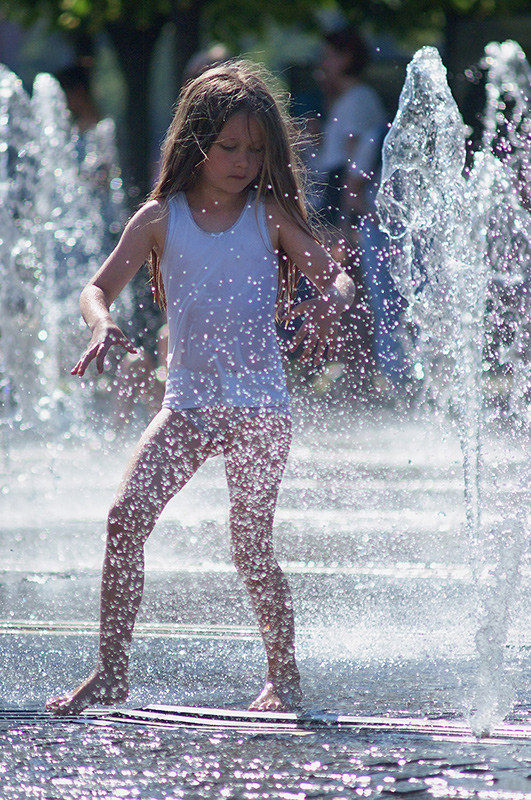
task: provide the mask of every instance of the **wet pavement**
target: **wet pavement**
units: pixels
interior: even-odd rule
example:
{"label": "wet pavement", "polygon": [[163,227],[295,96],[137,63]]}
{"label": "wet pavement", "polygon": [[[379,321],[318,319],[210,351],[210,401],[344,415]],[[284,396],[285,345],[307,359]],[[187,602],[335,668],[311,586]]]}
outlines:
{"label": "wet pavement", "polygon": [[[296,434],[276,517],[276,548],[292,587],[297,625],[297,648],[307,708],[349,714],[466,720],[477,689],[478,659],[475,647],[477,600],[469,567],[459,443],[448,421],[383,409],[348,413],[317,410]],[[310,732],[303,736],[185,730],[176,733],[144,726],[97,726],[29,717],[8,720],[0,718],[0,784],[4,798],[151,797],[351,797],[409,793],[439,797],[531,797],[531,744],[520,741],[457,740],[408,732]],[[126,460],[130,442],[87,442],[85,447],[25,440],[15,442],[0,474],[1,501],[0,578],[0,707],[40,711],[48,694],[71,688],[92,666],[96,652],[99,580],[105,513]],[[266,664],[248,600],[232,566],[227,537],[227,496],[221,459],[209,461],[166,510],[147,547],[147,581],[133,648],[129,708],[158,703],[244,709],[260,688]],[[516,513],[525,495],[526,443],[494,429],[488,432],[485,449],[485,529]],[[506,673],[515,691],[507,722],[527,724],[531,701],[529,568],[527,554],[522,561],[521,584],[511,588],[511,622],[504,652]],[[501,544],[486,536],[484,553]]]}

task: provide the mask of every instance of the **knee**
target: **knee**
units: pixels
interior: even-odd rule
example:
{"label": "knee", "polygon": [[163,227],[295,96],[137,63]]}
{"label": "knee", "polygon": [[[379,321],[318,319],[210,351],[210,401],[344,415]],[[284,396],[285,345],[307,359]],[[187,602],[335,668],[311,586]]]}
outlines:
{"label": "knee", "polygon": [[238,573],[246,582],[263,583],[273,571],[279,568],[274,556],[272,540],[273,518],[272,510],[261,505],[241,504],[233,502],[231,506],[230,522],[232,549],[232,559]]}
{"label": "knee", "polygon": [[233,545],[232,552],[232,559],[238,575],[243,579],[245,583],[254,585],[267,583],[271,575],[280,569],[275,559],[272,547],[268,546],[260,546],[257,542],[247,540]]}
{"label": "knee", "polygon": [[118,553],[125,553],[138,546],[143,544],[142,529],[140,515],[135,514],[133,508],[129,505],[122,501],[116,501],[110,508],[107,520],[107,546],[108,550]]}
{"label": "knee", "polygon": [[110,534],[118,535],[120,531],[129,526],[130,520],[126,504],[120,501],[115,501],[110,507],[107,519],[107,532]]}

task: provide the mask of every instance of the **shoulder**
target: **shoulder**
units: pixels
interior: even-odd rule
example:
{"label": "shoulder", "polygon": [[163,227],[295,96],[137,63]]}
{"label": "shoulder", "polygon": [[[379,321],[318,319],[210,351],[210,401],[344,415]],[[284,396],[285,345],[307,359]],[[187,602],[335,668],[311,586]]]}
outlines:
{"label": "shoulder", "polygon": [[156,199],[147,201],[136,211],[131,220],[135,222],[138,225],[150,225],[157,224],[159,221],[167,219],[168,213],[168,201],[165,199]]}
{"label": "shoulder", "polygon": [[147,201],[137,210],[128,223],[127,228],[136,233],[143,235],[149,239],[153,248],[161,253],[165,240],[169,210],[167,199],[156,199]]}
{"label": "shoulder", "polygon": [[266,217],[269,223],[270,220],[275,222],[282,218],[286,216],[284,212],[280,208],[277,202],[273,198],[269,197],[263,201]]}
{"label": "shoulder", "polygon": [[356,93],[353,96],[358,104],[362,105],[366,113],[376,113],[385,115],[383,103],[379,94],[372,86],[366,83],[361,83],[351,88]]}
{"label": "shoulder", "polygon": [[264,206],[266,221],[272,244],[276,250],[280,247],[281,233],[294,224],[292,219],[280,207],[274,199],[269,198],[264,201]]}
{"label": "shoulder", "polygon": [[265,207],[266,219],[272,243],[277,251],[281,246],[285,248],[287,242],[292,241],[305,240],[312,238],[309,229],[303,220],[289,214],[273,199],[269,199],[265,201]]}

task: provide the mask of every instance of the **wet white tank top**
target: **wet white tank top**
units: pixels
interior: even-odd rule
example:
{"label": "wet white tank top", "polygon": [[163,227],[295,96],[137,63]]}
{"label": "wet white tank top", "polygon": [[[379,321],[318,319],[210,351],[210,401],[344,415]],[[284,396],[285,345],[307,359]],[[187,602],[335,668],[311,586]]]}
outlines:
{"label": "wet white tank top", "polygon": [[287,410],[289,402],[274,321],[278,274],[278,261],[268,232],[264,204],[251,192],[239,218],[232,227],[220,233],[210,233],[201,229],[194,220],[184,193],[175,194],[168,200],[169,212],[166,239],[160,267],[166,293],[169,336],[168,345],[168,374],[163,406],[173,408],[222,407],[263,407]]}

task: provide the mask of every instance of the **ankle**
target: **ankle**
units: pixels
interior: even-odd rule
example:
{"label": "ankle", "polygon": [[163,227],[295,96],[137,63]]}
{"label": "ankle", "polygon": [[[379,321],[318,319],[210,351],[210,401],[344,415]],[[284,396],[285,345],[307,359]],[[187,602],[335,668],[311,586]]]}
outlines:
{"label": "ankle", "polygon": [[128,672],[128,658],[120,658],[106,659],[99,657],[95,671],[101,678],[112,683],[119,682],[123,680],[126,680]]}
{"label": "ankle", "polygon": [[292,687],[300,685],[300,673],[294,660],[290,665],[283,664],[282,666],[269,667],[266,678],[266,680],[275,686],[287,686]]}

